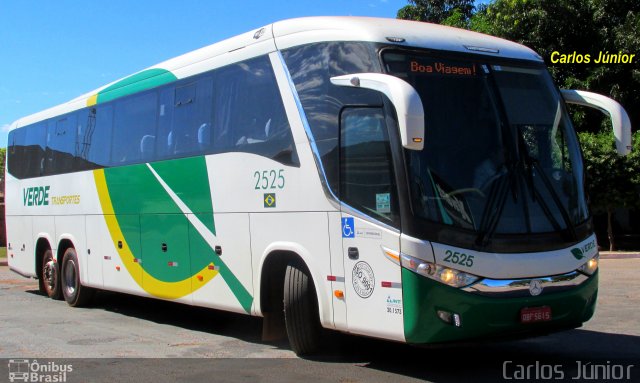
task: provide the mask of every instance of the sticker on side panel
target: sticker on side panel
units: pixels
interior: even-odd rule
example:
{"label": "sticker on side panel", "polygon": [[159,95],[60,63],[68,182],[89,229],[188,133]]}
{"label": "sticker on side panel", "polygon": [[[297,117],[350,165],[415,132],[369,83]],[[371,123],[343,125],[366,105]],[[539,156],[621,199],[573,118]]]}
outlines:
{"label": "sticker on side panel", "polygon": [[381,194],[376,194],[376,211],[379,213],[391,213],[390,197],[390,193],[379,193]]}
{"label": "sticker on side panel", "polygon": [[375,279],[373,271],[369,264],[363,261],[361,261],[356,263],[353,269],[352,276],[352,283],[355,291],[359,296],[363,298],[367,298],[371,296],[374,290],[375,283]]}
{"label": "sticker on side panel", "polygon": [[274,193],[265,193],[264,196],[264,208],[275,208],[276,206],[276,194]]}
{"label": "sticker on side panel", "polygon": [[386,300],[387,306],[386,313],[391,314],[402,314],[402,301],[400,298],[389,295]]}
{"label": "sticker on side panel", "polygon": [[342,224],[342,237],[345,238],[355,238],[355,235],[354,218],[352,217],[341,218]]}
{"label": "sticker on side panel", "polygon": [[357,229],[355,235],[356,237],[363,238],[381,239],[382,237],[382,232],[379,230],[366,228],[368,229]]}

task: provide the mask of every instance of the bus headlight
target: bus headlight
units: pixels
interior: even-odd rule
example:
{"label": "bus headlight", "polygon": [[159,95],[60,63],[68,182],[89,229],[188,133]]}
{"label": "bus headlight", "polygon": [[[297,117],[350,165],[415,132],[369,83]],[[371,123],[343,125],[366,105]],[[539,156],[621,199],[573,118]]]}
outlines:
{"label": "bus headlight", "polygon": [[425,261],[405,254],[401,254],[401,264],[402,266],[419,274],[456,288],[464,287],[473,284],[481,278],[478,276]]}
{"label": "bus headlight", "polygon": [[596,255],[584,264],[577,270],[587,275],[592,275],[598,269],[599,261],[599,254],[596,254]]}

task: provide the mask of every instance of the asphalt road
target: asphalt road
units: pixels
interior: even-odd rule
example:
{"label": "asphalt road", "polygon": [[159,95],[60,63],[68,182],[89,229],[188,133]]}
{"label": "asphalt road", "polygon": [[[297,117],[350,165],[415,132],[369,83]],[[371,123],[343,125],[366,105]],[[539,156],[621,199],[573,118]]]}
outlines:
{"label": "asphalt road", "polygon": [[[288,348],[287,342],[271,343],[261,341],[261,319],[114,293],[100,293],[92,308],[73,309],[63,302],[48,299],[37,292],[37,281],[23,278],[0,266],[0,382],[9,377],[9,371],[21,370],[16,360],[25,359],[40,366],[40,374],[70,382],[161,382],[165,381],[286,382],[410,382],[426,380],[436,382],[479,381],[530,381],[563,378],[567,381],[603,381],[608,370],[610,380],[622,374],[622,381],[640,381],[640,279],[637,274],[640,269],[640,259],[601,259],[599,300],[595,317],[582,328],[527,340],[492,343],[476,343],[443,348],[419,348],[383,341],[332,334],[327,337],[328,348],[321,355],[307,359],[297,358]],[[69,364],[73,371],[60,372]]]}

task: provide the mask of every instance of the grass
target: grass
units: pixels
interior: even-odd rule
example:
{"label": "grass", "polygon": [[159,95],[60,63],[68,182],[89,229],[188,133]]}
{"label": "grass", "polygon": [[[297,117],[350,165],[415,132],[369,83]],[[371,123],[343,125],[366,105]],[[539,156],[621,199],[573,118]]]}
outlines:
{"label": "grass", "polygon": [[6,258],[7,256],[7,251],[6,247],[0,247],[0,258]]}

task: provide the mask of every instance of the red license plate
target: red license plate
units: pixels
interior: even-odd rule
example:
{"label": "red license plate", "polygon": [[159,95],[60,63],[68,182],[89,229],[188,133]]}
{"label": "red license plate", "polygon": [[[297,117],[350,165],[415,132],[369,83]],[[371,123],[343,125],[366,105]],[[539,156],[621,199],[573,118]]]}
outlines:
{"label": "red license plate", "polygon": [[547,306],[541,306],[543,307],[523,308],[520,312],[520,319],[521,323],[529,323],[549,321],[552,319],[551,307]]}

